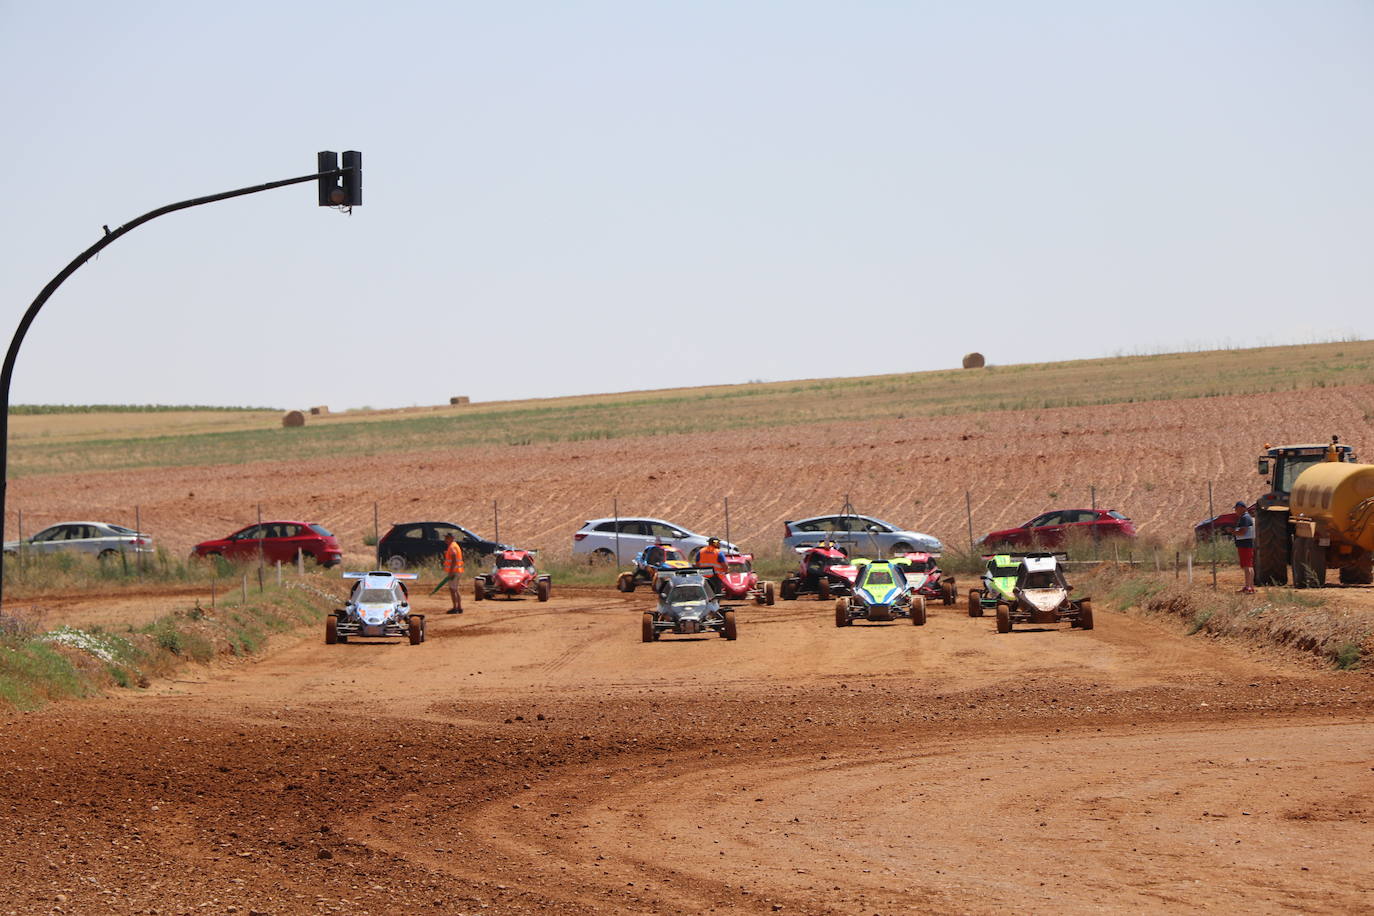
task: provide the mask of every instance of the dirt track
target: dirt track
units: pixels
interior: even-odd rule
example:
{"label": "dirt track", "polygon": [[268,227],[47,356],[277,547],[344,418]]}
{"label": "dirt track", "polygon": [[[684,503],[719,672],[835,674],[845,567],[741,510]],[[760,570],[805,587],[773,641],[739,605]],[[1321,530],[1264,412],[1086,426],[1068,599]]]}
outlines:
{"label": "dirt track", "polygon": [[550,604],[481,602],[460,617],[433,616],[426,645],[352,643],[325,649],[314,632],[257,663],[199,673],[149,689],[0,720],[0,836],[12,859],[0,878],[0,912],[473,913],[719,911],[818,913],[1183,910],[1355,912],[1374,904],[1373,688],[1368,677],[1286,669],[1099,608],[1097,630],[1030,629],[1003,636],[954,608],[934,607],[929,624],[833,628],[828,605],[807,601],[742,611],[740,640],[676,639],[640,644],[637,613],[646,596],[563,589]]}

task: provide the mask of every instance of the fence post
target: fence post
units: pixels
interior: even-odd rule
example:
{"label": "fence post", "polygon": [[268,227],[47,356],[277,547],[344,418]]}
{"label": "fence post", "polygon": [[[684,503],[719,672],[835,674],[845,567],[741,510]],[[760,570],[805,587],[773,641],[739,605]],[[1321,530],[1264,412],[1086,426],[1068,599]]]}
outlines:
{"label": "fence post", "polygon": [[497,500],[493,500],[493,514],[494,526],[493,541],[498,544],[501,543],[499,535],[499,508]]}
{"label": "fence post", "polygon": [[[136,541],[141,541],[141,518],[140,507],[136,505],[135,510],[136,522],[135,527]],[[138,544],[135,544],[135,551],[136,568],[139,579],[141,577],[143,569],[142,557],[142,553],[138,551]]]}
{"label": "fence post", "polygon": [[613,512],[615,532],[615,543],[616,565],[619,566],[621,562],[620,557],[620,535],[618,509],[618,498],[613,498]]}
{"label": "fence post", "polygon": [[242,575],[241,584],[241,596],[242,602],[246,604],[248,593],[248,577],[246,572]]}
{"label": "fence post", "polygon": [[1191,586],[1194,580],[1193,573],[1193,555],[1192,551],[1189,551],[1186,556],[1187,560],[1187,580],[1189,585]]}
{"label": "fence post", "polygon": [[381,561],[380,554],[379,511],[378,506],[378,502],[374,500],[374,560],[377,566],[380,566]]}
{"label": "fence post", "polygon": [[303,549],[298,548],[296,556],[296,562],[298,577],[303,577],[304,573],[303,558]]}
{"label": "fence post", "polygon": [[971,493],[966,489],[966,517],[968,533],[970,554],[972,554],[974,549],[974,538],[971,513]]}
{"label": "fence post", "polygon": [[276,560],[276,573],[277,585],[279,588],[282,584],[282,565],[280,560]]}

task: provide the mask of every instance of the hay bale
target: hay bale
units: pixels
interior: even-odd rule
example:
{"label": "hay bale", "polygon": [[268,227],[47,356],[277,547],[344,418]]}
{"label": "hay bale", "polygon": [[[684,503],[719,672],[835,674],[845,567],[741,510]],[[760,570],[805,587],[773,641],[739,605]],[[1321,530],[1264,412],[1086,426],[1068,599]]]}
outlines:
{"label": "hay bale", "polygon": [[329,410],[328,406],[322,405],[320,406],[315,406],[310,408],[310,414],[316,416],[325,416],[329,414]]}
{"label": "hay bale", "polygon": [[451,406],[466,405],[470,403],[470,398],[467,396],[454,396],[456,397],[451,397],[449,402]]}
{"label": "hay bale", "polygon": [[981,353],[973,352],[964,356],[962,362],[963,369],[982,368],[986,365],[984,357]]}
{"label": "hay bale", "polygon": [[306,416],[302,411],[296,410],[288,411],[283,417],[282,422],[283,427],[303,427],[306,422]]}

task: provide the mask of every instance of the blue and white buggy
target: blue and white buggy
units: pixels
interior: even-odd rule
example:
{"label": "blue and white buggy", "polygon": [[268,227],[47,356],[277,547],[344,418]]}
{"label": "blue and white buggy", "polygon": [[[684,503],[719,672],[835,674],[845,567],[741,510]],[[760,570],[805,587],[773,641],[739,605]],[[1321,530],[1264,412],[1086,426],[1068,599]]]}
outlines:
{"label": "blue and white buggy", "polygon": [[347,641],[351,637],[407,637],[413,646],[425,641],[425,615],[411,613],[407,588],[403,580],[415,580],[417,575],[379,571],[355,573],[344,573],[342,578],[355,580],[346,604],[326,618],[325,642],[330,645]]}

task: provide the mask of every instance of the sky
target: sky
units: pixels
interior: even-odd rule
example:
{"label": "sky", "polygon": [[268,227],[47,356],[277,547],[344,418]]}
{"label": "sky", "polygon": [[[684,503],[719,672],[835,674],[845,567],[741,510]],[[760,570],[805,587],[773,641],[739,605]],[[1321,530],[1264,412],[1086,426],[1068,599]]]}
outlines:
{"label": "sky", "polygon": [[348,214],[319,207],[310,183],[169,214],[131,231],[77,271],[44,306],[19,351],[10,402],[386,407],[727,383],[949,369],[973,350],[1000,364],[1365,337],[1374,332],[1374,5],[1365,0],[1125,2],[650,2],[98,2],[0,0],[0,193],[0,318],[10,330],[48,281],[103,233],[165,204],[314,172],[319,149],[363,152],[363,205]]}

